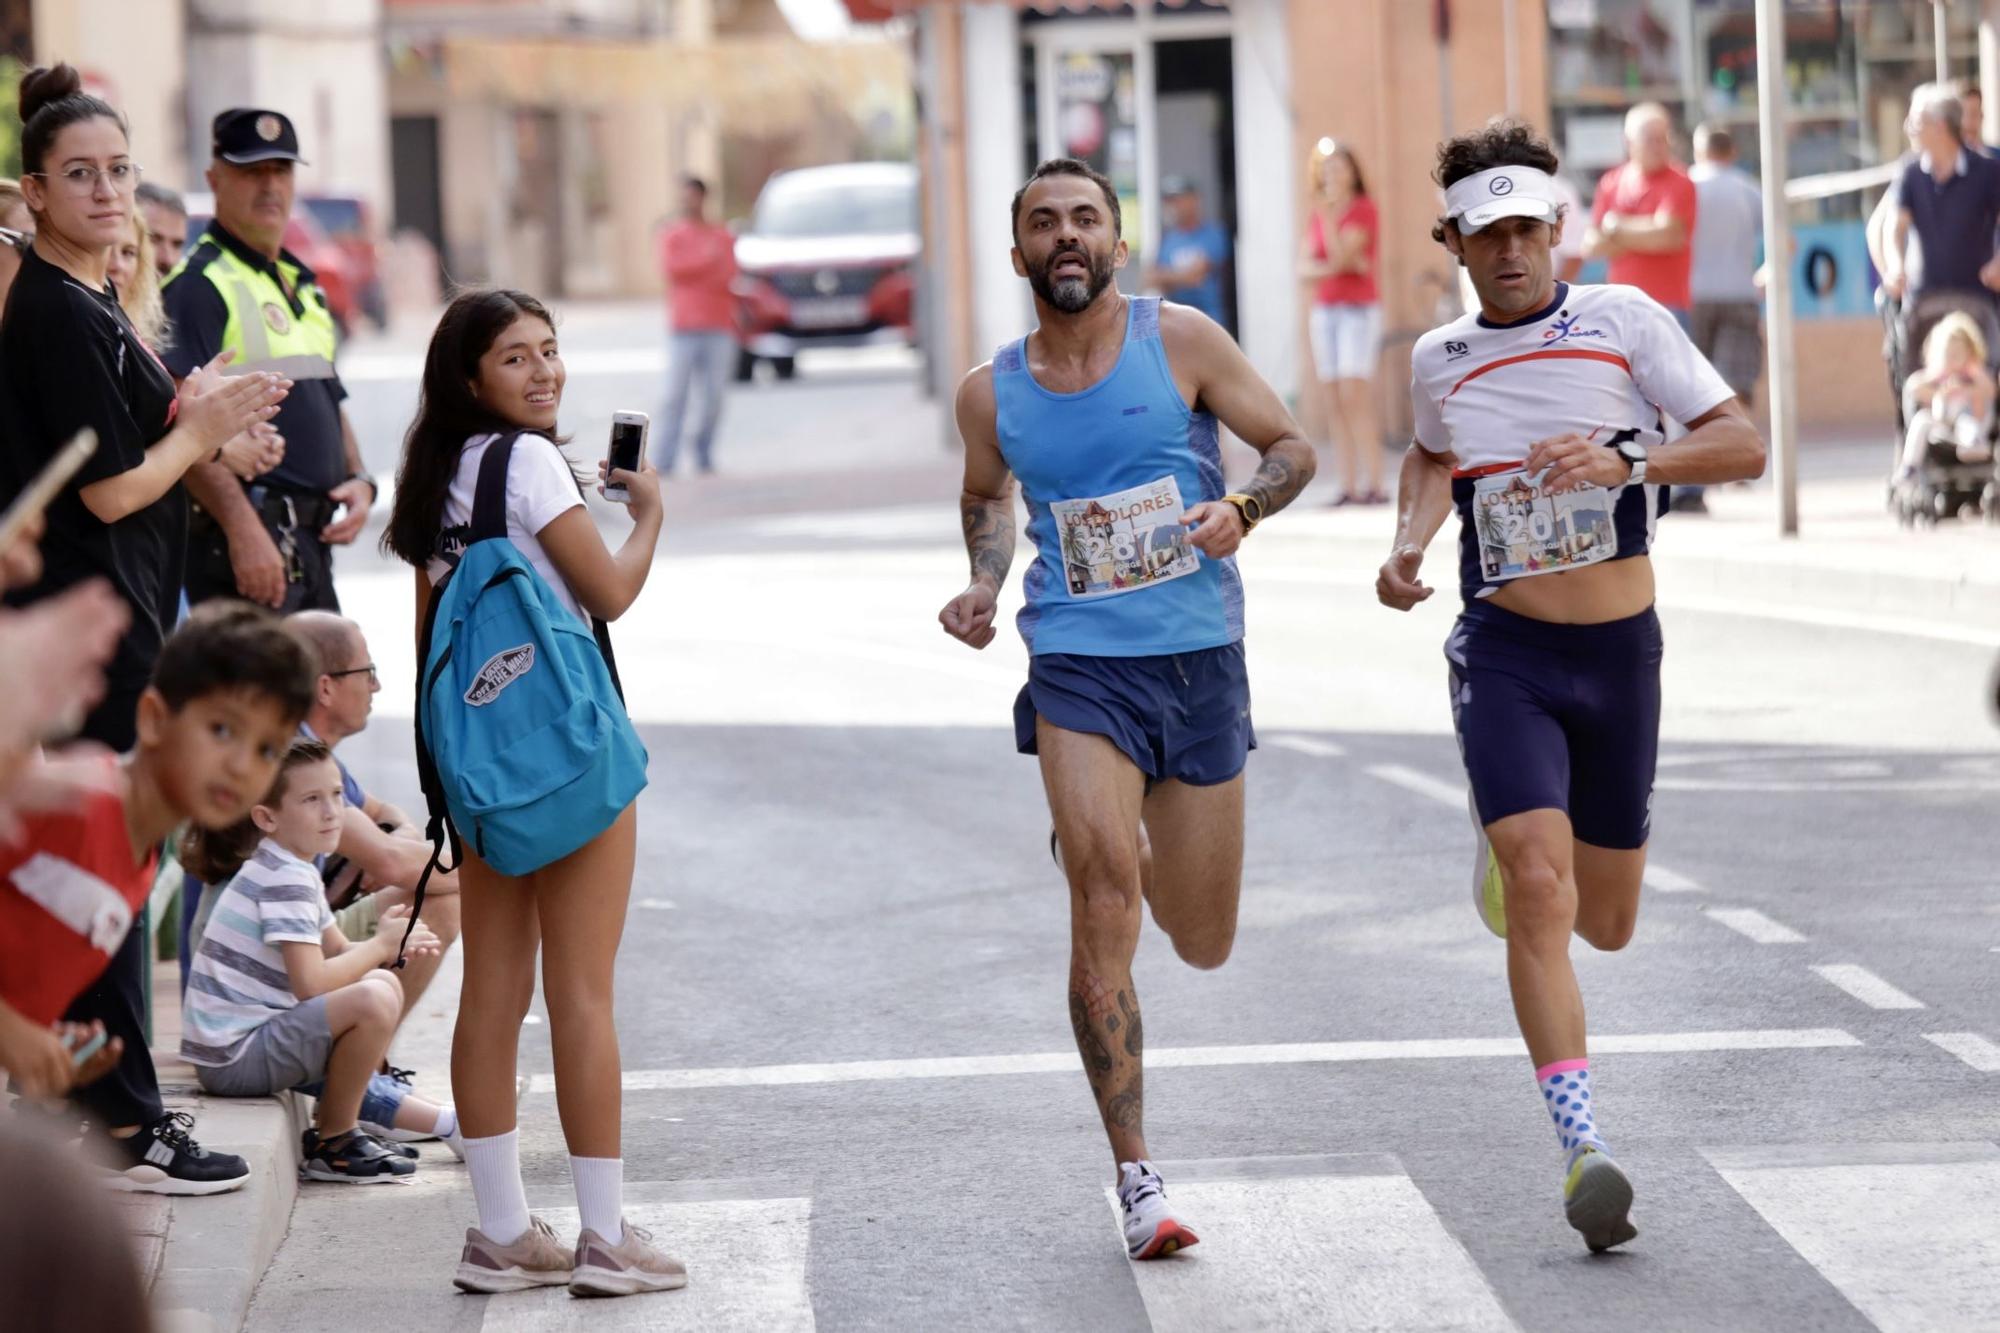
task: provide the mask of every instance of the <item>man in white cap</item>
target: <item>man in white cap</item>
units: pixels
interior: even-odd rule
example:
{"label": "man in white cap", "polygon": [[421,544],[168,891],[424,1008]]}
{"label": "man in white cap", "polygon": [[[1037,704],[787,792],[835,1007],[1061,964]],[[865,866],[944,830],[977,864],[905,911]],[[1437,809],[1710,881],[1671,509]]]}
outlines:
{"label": "man in white cap", "polygon": [[[1500,121],[1440,145],[1437,174],[1447,205],[1432,234],[1468,271],[1479,299],[1476,310],[1421,337],[1412,354],[1413,442],[1402,465],[1394,546],[1377,579],[1380,601],[1404,611],[1433,594],[1417,577],[1425,549],[1455,506],[1463,522],[1459,547],[1463,610],[1447,642],[1453,717],[1468,775],[1478,841],[1473,888],[1482,921],[1505,940],[1514,1010],[1564,1153],[1565,1216],[1594,1252],[1632,1239],[1632,1186],[1601,1138],[1586,1046],[1583,1004],[1568,954],[1572,932],[1602,951],[1622,948],[1632,937],[1646,855],[1659,724],[1661,639],[1648,552],[1664,483],[1718,483],[1761,475],[1766,450],[1739,400],[1656,300],[1629,285],[1571,287],[1555,278],[1552,250],[1569,220],[1552,178],[1558,163],[1548,144],[1521,123]],[[1687,424],[1688,433],[1667,444],[1662,413]]]}

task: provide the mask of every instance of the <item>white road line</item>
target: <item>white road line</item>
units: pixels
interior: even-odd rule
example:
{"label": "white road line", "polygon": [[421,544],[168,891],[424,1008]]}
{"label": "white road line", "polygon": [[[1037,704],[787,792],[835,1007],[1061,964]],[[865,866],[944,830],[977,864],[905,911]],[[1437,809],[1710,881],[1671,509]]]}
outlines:
{"label": "white road line", "polygon": [[1347,749],[1339,744],[1309,737],[1285,734],[1270,737],[1265,743],[1320,758],[1338,758],[1347,755]]}
{"label": "white road line", "polygon": [[1989,1144],[1909,1145],[1908,1161],[1867,1160],[1824,1164],[1759,1164],[1759,1149],[1708,1153],[1719,1173],[1786,1241],[1883,1333],[1923,1333],[1943,1329],[1993,1329],[2000,1306],[2000,1163]]}
{"label": "white road line", "polygon": [[1694,880],[1659,864],[1649,861],[1642,877],[1646,887],[1664,893],[1703,892],[1703,886]]}
{"label": "white road line", "polygon": [[1876,1009],[1920,1009],[1926,1007],[1922,1002],[1892,985],[1864,967],[1854,964],[1814,965],[1811,970],[1830,983],[1864,1004]]}
{"label": "white road line", "polygon": [[1466,807],[1467,793],[1464,786],[1441,780],[1430,775],[1398,764],[1369,765],[1365,771],[1371,776],[1441,803],[1462,809]]}
{"label": "white road line", "polygon": [[[624,1071],[623,1086],[627,1091],[658,1091],[1072,1073],[1079,1067],[1076,1053],[1062,1052],[732,1067]],[[1474,1058],[1524,1057],[1526,1048],[1518,1037],[1387,1040],[1148,1049],[1145,1059],[1149,1069]],[[1817,1049],[1861,1046],[1860,1040],[1841,1029],[1770,1029],[1592,1036],[1593,1053],[1663,1054],[1745,1050]],[[532,1078],[530,1092],[553,1093],[554,1076],[540,1073]]]}
{"label": "white road line", "polygon": [[[545,1333],[549,1330],[741,1330],[745,1333],[785,1330],[808,1333],[816,1327],[807,1282],[811,1200],[804,1198],[625,1204],[626,1221],[650,1230],[663,1250],[686,1264],[690,1282],[684,1290],[626,1300],[578,1301],[560,1286],[498,1297],[485,1302],[482,1327],[485,1333]],[[580,1224],[575,1208],[539,1209],[565,1240],[575,1236]]]}
{"label": "white road line", "polygon": [[1975,1070],[1984,1073],[2000,1072],[2000,1045],[1977,1033],[1934,1033],[1924,1034],[1925,1039],[1958,1058]]}
{"label": "white road line", "polygon": [[1752,908],[1709,908],[1705,914],[1712,919],[1744,935],[1759,944],[1792,944],[1805,942],[1806,937],[1789,927]]}
{"label": "white road line", "polygon": [[[1169,1175],[1171,1200],[1205,1241],[1184,1258],[1132,1263],[1132,1274],[1154,1333],[1216,1333],[1287,1328],[1389,1332],[1449,1329],[1475,1333],[1508,1333],[1516,1328],[1478,1268],[1409,1178],[1399,1173],[1181,1182]],[[1117,1232],[1122,1235],[1122,1218],[1115,1191],[1107,1191]]]}
{"label": "white road line", "polygon": [[[1466,788],[1399,764],[1368,765],[1365,770],[1369,775],[1435,801],[1460,809],[1467,807]],[[1698,883],[1665,867],[1649,863],[1644,874],[1644,883],[1660,892],[1699,892],[1703,888]]]}

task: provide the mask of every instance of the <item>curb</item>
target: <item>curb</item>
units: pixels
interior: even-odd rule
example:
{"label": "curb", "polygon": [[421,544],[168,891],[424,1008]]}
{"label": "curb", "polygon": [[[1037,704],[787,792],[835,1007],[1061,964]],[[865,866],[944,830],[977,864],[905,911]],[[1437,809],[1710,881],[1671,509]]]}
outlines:
{"label": "curb", "polygon": [[[238,1191],[216,1196],[172,1199],[165,1250],[151,1298],[157,1326],[172,1333],[235,1333],[243,1327],[258,1284],[286,1236],[298,1190],[301,1133],[310,1121],[307,1099],[291,1092],[268,1098],[224,1099],[201,1096],[191,1084],[163,1088],[169,1108],[195,1114],[197,1139],[205,1146],[245,1157],[250,1169],[249,1181]],[[184,1071],[162,1053],[156,1055],[168,1074]]]}
{"label": "curb", "polygon": [[1931,620],[1987,637],[2000,646],[2000,582],[1973,578],[1962,570],[1943,569],[1931,576],[1876,569],[1857,569],[1804,562],[1758,552],[1723,555],[1682,550],[1666,553],[1657,564],[1659,584],[1668,595],[1689,593],[1781,602],[1817,609],[1911,620]]}

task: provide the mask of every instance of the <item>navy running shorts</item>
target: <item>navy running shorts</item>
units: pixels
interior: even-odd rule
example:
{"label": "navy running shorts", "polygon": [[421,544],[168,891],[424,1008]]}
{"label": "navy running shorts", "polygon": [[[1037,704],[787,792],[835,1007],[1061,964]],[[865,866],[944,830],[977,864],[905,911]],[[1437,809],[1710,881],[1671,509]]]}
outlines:
{"label": "navy running shorts", "polygon": [[1653,608],[1624,619],[1596,624],[1559,624],[1531,619],[1484,602],[1471,602],[1461,614],[1446,645],[1454,725],[1482,826],[1535,808],[1565,810],[1578,841],[1616,851],[1642,848],[1648,840],[1658,745],[1662,632]]}
{"label": "navy running shorts", "polygon": [[1241,643],[1170,655],[1125,657],[1048,654],[1031,656],[1029,678],[1014,707],[1017,748],[1021,754],[1035,754],[1037,716],[1062,729],[1108,737],[1153,783],[1174,780],[1201,787],[1228,782],[1239,774],[1256,743],[1251,718],[1245,653]]}

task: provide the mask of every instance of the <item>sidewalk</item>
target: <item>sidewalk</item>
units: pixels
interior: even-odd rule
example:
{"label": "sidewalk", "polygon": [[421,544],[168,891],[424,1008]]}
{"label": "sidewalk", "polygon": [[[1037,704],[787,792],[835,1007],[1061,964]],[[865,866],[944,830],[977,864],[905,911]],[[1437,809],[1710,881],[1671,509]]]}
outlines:
{"label": "sidewalk", "polygon": [[243,1156],[250,1166],[250,1180],[241,1190],[218,1196],[179,1198],[145,1194],[114,1194],[121,1214],[126,1218],[158,1327],[166,1333],[233,1333],[243,1327],[255,1289],[286,1233],[297,1192],[301,1134],[308,1122],[308,1102],[295,1094],[249,1099],[217,1099],[200,1092],[193,1068],[177,1056],[181,1029],[178,965],[172,960],[156,963],[153,978],[155,1061],[167,1110],[188,1112],[195,1117],[194,1137],[205,1147]]}

